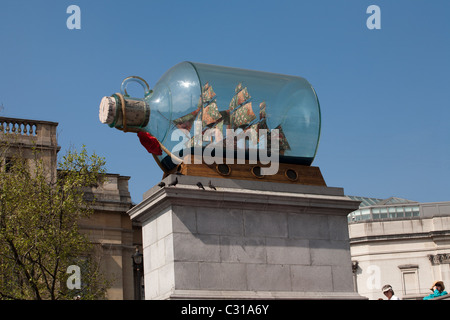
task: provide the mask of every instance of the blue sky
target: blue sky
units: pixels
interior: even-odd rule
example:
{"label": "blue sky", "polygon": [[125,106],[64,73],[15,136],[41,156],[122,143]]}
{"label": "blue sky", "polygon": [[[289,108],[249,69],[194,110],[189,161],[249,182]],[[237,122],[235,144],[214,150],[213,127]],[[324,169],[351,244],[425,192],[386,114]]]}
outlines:
{"label": "blue sky", "polygon": [[[161,180],[162,172],[133,133],[124,133],[101,124],[98,119],[98,106],[102,97],[119,91],[120,82],[129,75],[140,75],[152,86],[170,67],[185,60],[302,76],[314,86],[321,104],[322,120],[322,135],[314,166],[319,166],[328,185],[344,188],[346,194],[382,198],[396,196],[424,202],[450,201],[450,0],[398,0],[394,1],[364,0],[271,1],[231,0],[154,1],[56,0],[39,1],[1,0],[0,8],[0,102],[4,107],[1,116],[36,119],[58,122],[58,139],[62,155],[70,147],[80,148],[84,143],[90,151],[106,157],[108,172],[130,176],[130,190],[134,203],[142,200],[142,194]],[[68,5],[79,5],[81,12],[81,30],[69,30],[66,25]],[[379,5],[381,12],[381,30],[369,30],[366,25],[368,5]]]}

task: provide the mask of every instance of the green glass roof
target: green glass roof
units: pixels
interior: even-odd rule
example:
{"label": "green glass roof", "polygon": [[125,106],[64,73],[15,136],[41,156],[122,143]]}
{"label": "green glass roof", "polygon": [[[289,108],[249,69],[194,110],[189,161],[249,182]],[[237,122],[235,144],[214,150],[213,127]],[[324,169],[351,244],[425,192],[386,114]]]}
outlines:
{"label": "green glass roof", "polygon": [[351,200],[356,200],[361,202],[358,210],[351,212],[348,216],[348,222],[355,222],[376,219],[395,219],[414,218],[420,216],[419,202],[397,197],[392,197],[385,199],[374,198],[354,196],[348,196]]}
{"label": "green glass roof", "polygon": [[402,198],[396,197],[391,197],[386,199],[374,198],[355,196],[347,196],[351,199],[354,200],[361,201],[360,206],[360,208],[370,206],[387,205],[400,204],[415,203],[419,203],[416,201],[410,200]]}

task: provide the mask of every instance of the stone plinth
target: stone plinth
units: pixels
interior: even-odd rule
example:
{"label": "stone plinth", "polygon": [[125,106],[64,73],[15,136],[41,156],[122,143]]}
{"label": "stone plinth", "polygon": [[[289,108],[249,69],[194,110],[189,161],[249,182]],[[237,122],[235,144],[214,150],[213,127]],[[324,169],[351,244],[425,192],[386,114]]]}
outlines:
{"label": "stone plinth", "polygon": [[[197,298],[242,299],[262,298],[283,299],[357,299],[361,297],[354,291],[346,214],[357,209],[359,203],[344,196],[342,188],[336,188],[239,180],[213,179],[202,177],[171,175],[164,179],[166,187],[161,188],[156,186],[145,193],[143,201],[128,212],[132,219],[142,223],[144,264],[145,294],[146,299],[193,299]],[[179,183],[175,186],[166,186],[176,178]],[[217,190],[207,187],[210,180]],[[206,190],[197,187],[197,182],[201,182]]]}

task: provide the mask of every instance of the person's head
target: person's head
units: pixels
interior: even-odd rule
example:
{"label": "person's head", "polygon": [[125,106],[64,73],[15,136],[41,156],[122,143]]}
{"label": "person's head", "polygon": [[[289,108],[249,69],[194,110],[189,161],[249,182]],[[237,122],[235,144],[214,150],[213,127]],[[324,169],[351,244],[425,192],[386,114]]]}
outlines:
{"label": "person's head", "polygon": [[432,287],[430,289],[431,291],[438,290],[440,292],[444,291],[445,287],[443,281],[438,281],[434,282]]}
{"label": "person's head", "polygon": [[382,291],[385,296],[389,299],[394,295],[394,290],[393,292],[392,286],[387,284],[382,287]]}

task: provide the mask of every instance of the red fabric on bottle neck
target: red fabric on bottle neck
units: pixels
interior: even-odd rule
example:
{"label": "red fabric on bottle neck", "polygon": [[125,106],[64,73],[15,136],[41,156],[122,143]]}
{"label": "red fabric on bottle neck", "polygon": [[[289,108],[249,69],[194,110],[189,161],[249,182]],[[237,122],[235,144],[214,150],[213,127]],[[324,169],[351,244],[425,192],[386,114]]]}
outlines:
{"label": "red fabric on bottle neck", "polygon": [[141,143],[149,153],[156,155],[162,155],[162,151],[158,140],[147,132],[141,131],[137,133],[137,134]]}

